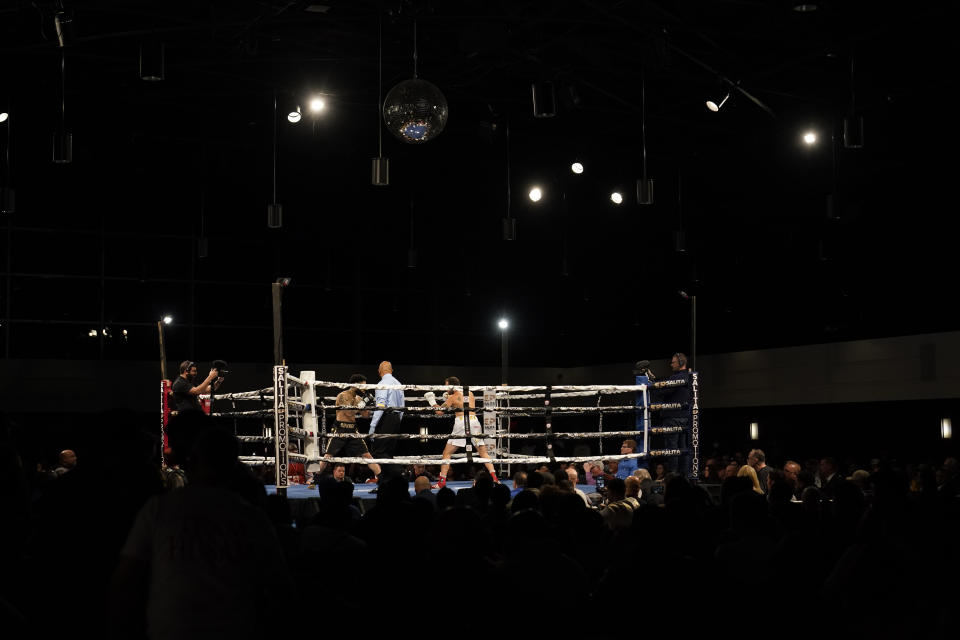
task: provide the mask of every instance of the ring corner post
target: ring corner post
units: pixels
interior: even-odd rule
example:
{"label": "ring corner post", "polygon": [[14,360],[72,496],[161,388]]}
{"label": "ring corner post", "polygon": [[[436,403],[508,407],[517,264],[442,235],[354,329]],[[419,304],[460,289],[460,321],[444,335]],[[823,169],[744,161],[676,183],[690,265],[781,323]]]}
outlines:
{"label": "ring corner post", "polygon": [[285,498],[289,486],[288,467],[287,434],[287,366],[277,365],[273,367],[274,379],[274,419],[275,461],[276,486],[278,495]]}
{"label": "ring corner post", "polygon": [[647,375],[635,374],[635,384],[644,387],[636,393],[635,405],[643,410],[636,413],[636,431],[643,431],[643,464],[645,468],[649,468],[649,429],[650,425],[649,412],[649,379]]}
{"label": "ring corner post", "polygon": [[695,370],[691,372],[690,378],[692,402],[691,405],[691,441],[690,443],[692,451],[691,470],[691,479],[695,481],[699,481],[699,372]]}

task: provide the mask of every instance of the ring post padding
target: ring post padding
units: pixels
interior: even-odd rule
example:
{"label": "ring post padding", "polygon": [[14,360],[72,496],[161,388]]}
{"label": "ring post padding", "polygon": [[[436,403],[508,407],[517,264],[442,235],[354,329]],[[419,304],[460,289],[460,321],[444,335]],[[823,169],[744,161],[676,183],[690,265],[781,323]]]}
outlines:
{"label": "ring post padding", "polygon": [[698,372],[694,371],[691,374],[692,399],[691,420],[691,437],[692,459],[692,477],[695,481],[699,479],[699,474],[698,472],[699,464],[699,389]]}
{"label": "ring post padding", "polygon": [[553,387],[548,385],[545,391],[544,403],[545,407],[545,427],[546,435],[545,439],[546,445],[546,452],[551,464],[555,463],[555,454],[553,446],[552,413],[551,396]]}
{"label": "ring post padding", "polygon": [[[636,413],[636,427],[638,432],[643,430],[643,453],[649,453],[649,429],[650,425],[649,418],[649,404],[648,388],[642,390],[637,392],[635,401],[637,408],[643,410]],[[650,384],[647,375],[636,375],[636,383],[638,386],[642,385],[645,387]]]}
{"label": "ring post padding", "polygon": [[276,472],[276,489],[285,489],[289,488],[288,467],[287,426],[287,366],[278,365],[274,367],[274,425]]}
{"label": "ring post padding", "polygon": [[[321,455],[317,435],[319,430],[316,406],[317,401],[315,387],[313,383],[315,376],[315,371],[301,371],[300,376],[305,382],[301,397],[304,407],[302,426],[305,432],[303,452],[310,459],[319,459]],[[311,463],[306,466],[305,471],[308,476],[312,472],[319,470],[319,464]]]}
{"label": "ring post padding", "polygon": [[473,463],[473,444],[469,406],[469,401],[470,391],[468,385],[463,385],[462,395],[463,420],[465,435],[465,449],[468,463]]}

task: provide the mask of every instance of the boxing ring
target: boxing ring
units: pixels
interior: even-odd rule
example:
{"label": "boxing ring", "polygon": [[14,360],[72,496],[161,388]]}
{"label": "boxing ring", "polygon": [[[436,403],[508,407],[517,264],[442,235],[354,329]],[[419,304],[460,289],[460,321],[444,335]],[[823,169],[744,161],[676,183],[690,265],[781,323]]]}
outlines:
{"label": "boxing ring", "polygon": [[[308,484],[308,475],[315,473],[321,462],[366,465],[374,463],[384,465],[493,464],[504,479],[511,478],[511,465],[595,462],[691,455],[692,464],[691,480],[698,480],[699,454],[699,375],[694,370],[685,378],[652,382],[644,375],[637,375],[634,385],[390,385],[316,380],[314,371],[302,371],[298,377],[290,374],[286,366],[274,366],[272,386],[253,391],[215,395],[218,403],[230,402],[231,410],[211,412],[213,417],[261,420],[260,435],[237,435],[239,441],[273,449],[263,455],[241,455],[240,460],[251,467],[274,467],[275,490],[282,491]],[[465,398],[473,391],[477,407],[466,409],[480,418],[481,431],[473,431],[465,419],[466,447],[450,459],[442,460],[439,455],[406,455],[389,458],[323,457],[330,438],[392,438],[425,442],[451,439],[451,433],[430,433],[422,421],[452,418],[459,409],[430,406],[428,395],[461,390]],[[418,433],[335,433],[328,426],[337,410],[403,411],[405,422],[414,417],[420,425]],[[364,393],[379,390],[403,390],[405,408],[336,406],[336,393],[351,387]],[[651,449],[651,436],[687,430],[690,446],[684,449]],[[691,403],[651,403],[651,392],[663,392],[689,385]],[[597,417],[596,430],[561,431],[555,428],[556,420],[571,417]],[[638,448],[631,454],[603,454],[603,440],[614,437],[637,440]],[[599,453],[586,455],[565,455],[557,451],[561,444],[593,441],[599,442]],[[683,413],[689,427],[655,425],[653,417],[665,410]],[[631,427],[604,431],[604,417],[627,414]],[[515,453],[513,443],[527,441],[543,445],[544,454]],[[519,418],[542,425],[542,431],[520,432],[510,429]],[[489,458],[479,456],[470,438],[486,443]],[[373,489],[373,485],[362,488],[358,482],[357,494]],[[163,400],[164,424],[169,411]],[[459,483],[452,481],[448,484],[455,488]]]}

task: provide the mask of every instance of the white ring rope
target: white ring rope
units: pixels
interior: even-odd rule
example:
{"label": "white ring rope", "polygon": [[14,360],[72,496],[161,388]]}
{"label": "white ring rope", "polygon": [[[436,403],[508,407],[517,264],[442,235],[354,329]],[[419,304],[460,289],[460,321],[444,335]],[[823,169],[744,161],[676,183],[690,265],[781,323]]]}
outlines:
{"label": "white ring rope", "polygon": [[[649,385],[558,385],[554,386],[546,385],[515,386],[503,385],[467,385],[469,389],[475,392],[490,390],[507,392],[518,391],[523,392],[546,391],[548,387],[552,390],[567,391],[591,391],[605,393],[634,392],[642,391],[649,388]],[[463,390],[464,386],[450,385],[406,385],[402,384],[394,385],[359,383],[344,383],[328,381],[315,381],[311,383],[316,387],[326,387],[347,389],[352,388],[363,390],[395,390],[434,391]],[[288,374],[288,379],[303,384],[300,380],[294,378]]]}

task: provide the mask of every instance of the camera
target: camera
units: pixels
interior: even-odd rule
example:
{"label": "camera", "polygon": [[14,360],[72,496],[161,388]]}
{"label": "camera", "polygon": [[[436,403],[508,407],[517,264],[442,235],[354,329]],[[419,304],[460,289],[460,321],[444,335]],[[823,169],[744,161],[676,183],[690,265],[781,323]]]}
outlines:
{"label": "camera", "polygon": [[214,360],[211,364],[211,368],[216,369],[218,373],[218,376],[222,377],[226,376],[229,372],[227,368],[228,366],[227,362],[223,360]]}

